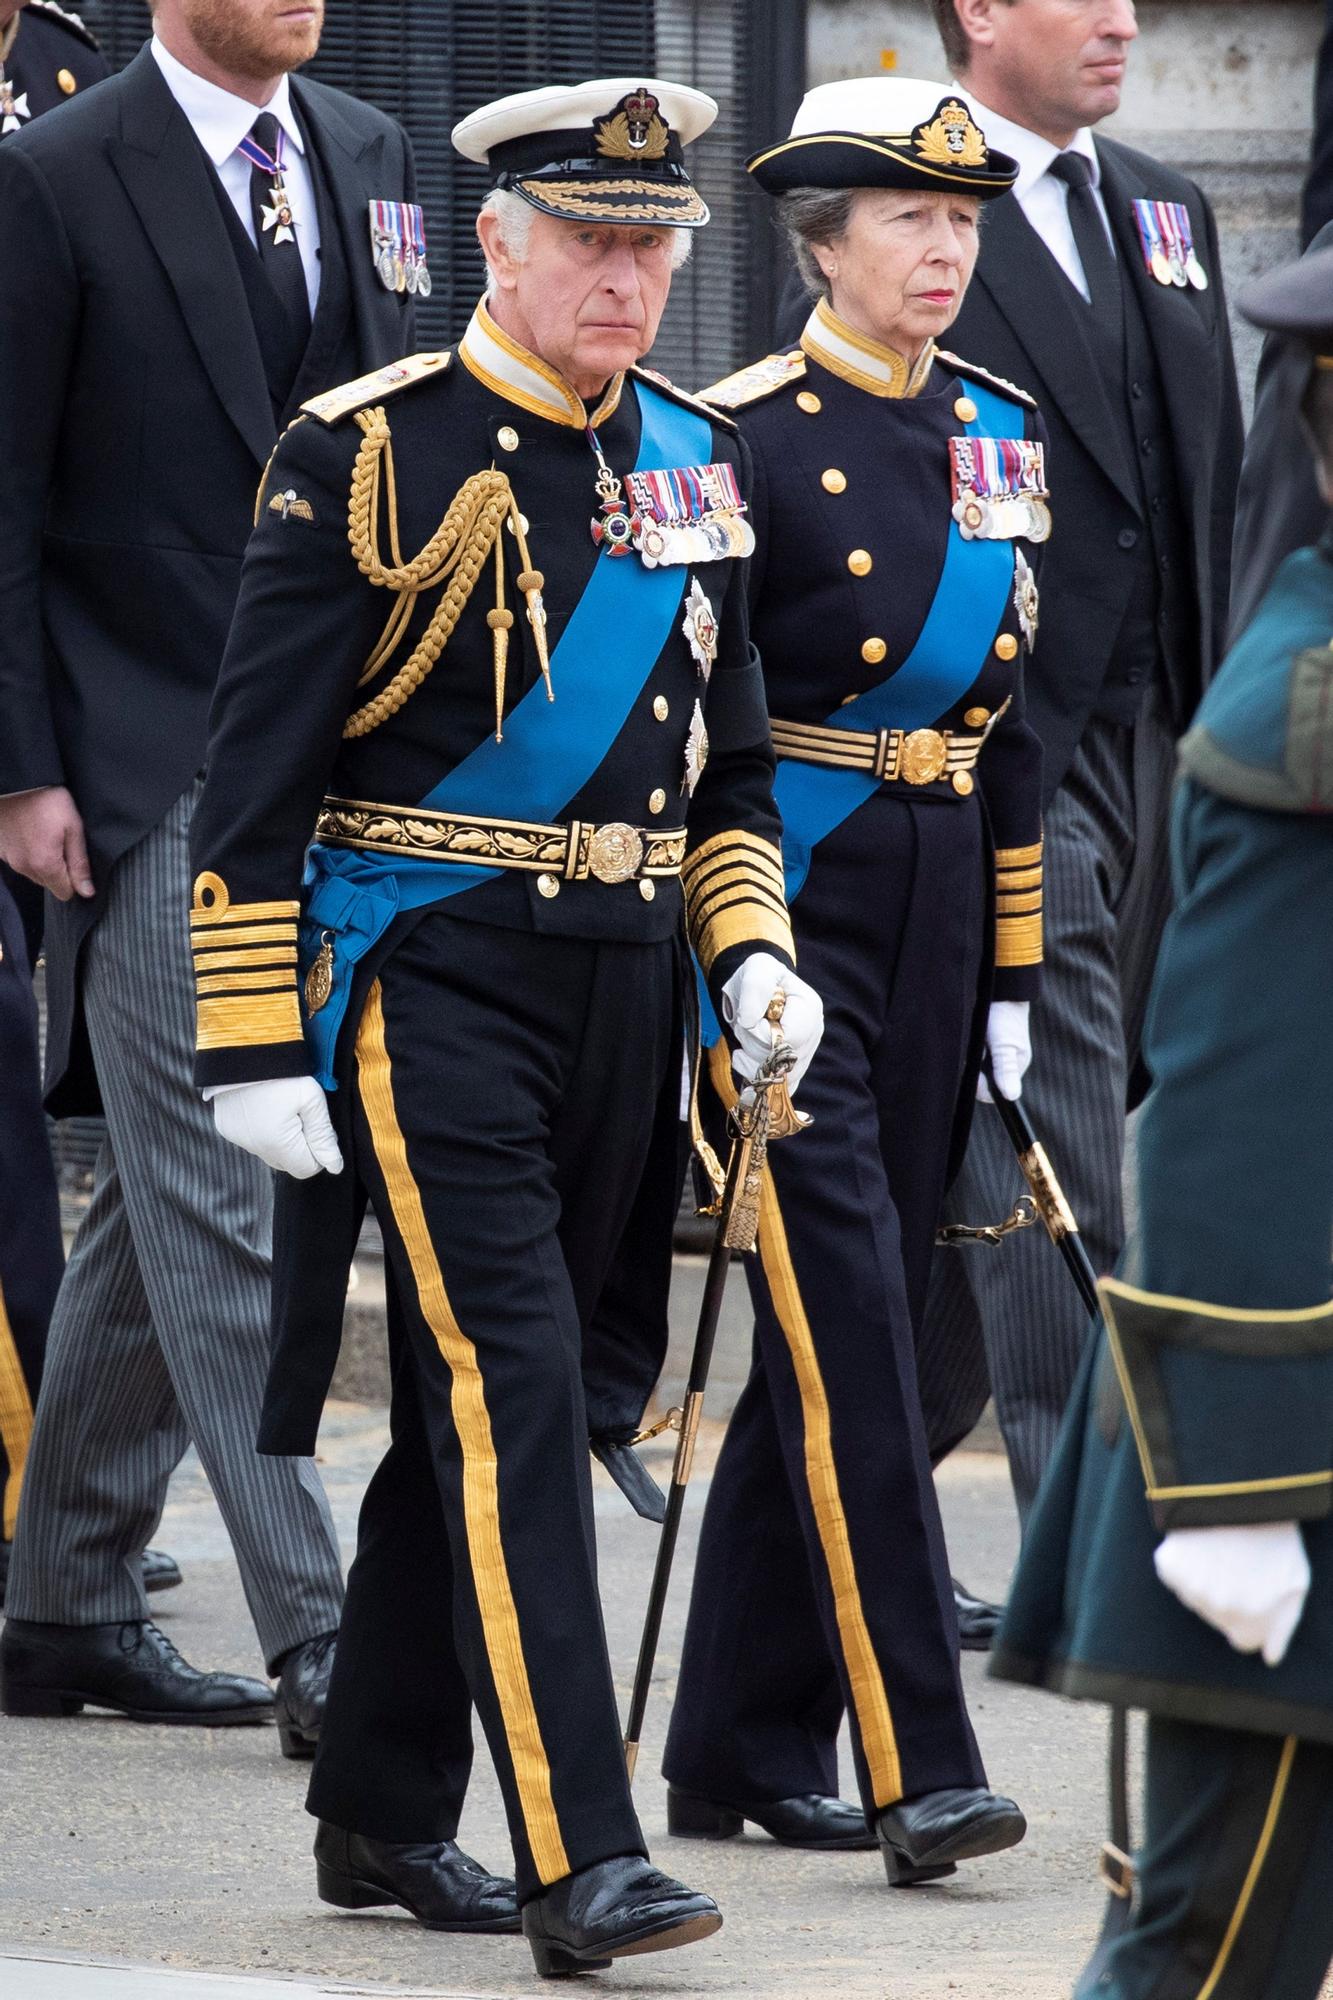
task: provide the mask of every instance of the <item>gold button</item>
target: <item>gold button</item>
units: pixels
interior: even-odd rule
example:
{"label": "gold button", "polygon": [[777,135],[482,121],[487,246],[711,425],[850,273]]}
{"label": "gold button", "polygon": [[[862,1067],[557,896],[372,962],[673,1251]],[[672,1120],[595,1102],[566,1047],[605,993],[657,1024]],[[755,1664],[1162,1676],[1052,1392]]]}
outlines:
{"label": "gold button", "polygon": [[649,878],[640,881],[638,886],[640,895],[645,902],[651,902],[655,899],[656,891],[655,881]]}
{"label": "gold button", "polygon": [[821,397],[809,390],[798,393],[796,398],[797,406],[804,412],[810,414],[816,414],[822,409]]}
{"label": "gold button", "polygon": [[970,795],[974,788],[974,782],[971,772],[966,770],[959,770],[953,773],[951,781],[953,788],[957,794],[964,797]]}
{"label": "gold button", "polygon": [[972,707],[965,712],[964,720],[969,728],[981,728],[990,720],[990,711],[984,707]]}
{"label": "gold button", "polygon": [[668,719],[670,710],[667,698],[659,694],[653,701],[653,712],[655,717],[660,723]]}
{"label": "gold button", "polygon": [[447,354],[442,352],[423,354],[420,359],[422,367],[430,367],[439,366],[448,359]]}
{"label": "gold button", "polygon": [[964,423],[969,423],[976,420],[978,413],[978,408],[975,402],[969,396],[961,395],[954,404],[954,413],[958,420]]}
{"label": "gold button", "polygon": [[846,475],[840,470],[833,467],[824,471],[821,477],[821,483],[824,489],[831,494],[840,494],[846,489],[847,483]]}
{"label": "gold button", "polygon": [[71,95],[75,93],[78,87],[77,80],[69,69],[63,67],[58,70],[56,80],[61,91],[66,95]]}
{"label": "gold button", "polygon": [[548,873],[543,873],[538,876],[537,885],[540,894],[547,899],[552,899],[558,895],[560,890],[560,882],[556,877]]}
{"label": "gold button", "polygon": [[500,428],[497,434],[497,440],[502,449],[511,453],[519,448],[519,436],[515,429],[510,426],[506,425]]}
{"label": "gold button", "polygon": [[1010,661],[1015,658],[1019,650],[1018,640],[1010,633],[1002,633],[996,640],[994,649],[997,657],[1003,661]]}
{"label": "gold button", "polygon": [[861,649],[862,658],[867,664],[876,665],[880,663],[885,659],[888,649],[885,641],[878,637],[871,637],[864,642]]}
{"label": "gold button", "polygon": [[858,548],[850,552],[847,558],[847,566],[852,573],[857,576],[867,575],[873,567],[873,559],[868,551]]}
{"label": "gold button", "polygon": [[658,787],[650,795],[648,802],[649,811],[654,815],[659,814],[663,811],[666,803],[666,791]]}

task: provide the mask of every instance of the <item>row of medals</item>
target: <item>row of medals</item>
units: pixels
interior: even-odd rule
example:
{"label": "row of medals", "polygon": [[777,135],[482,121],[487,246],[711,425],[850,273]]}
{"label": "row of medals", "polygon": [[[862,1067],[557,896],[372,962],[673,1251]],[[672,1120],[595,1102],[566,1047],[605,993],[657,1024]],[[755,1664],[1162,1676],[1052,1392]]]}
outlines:
{"label": "row of medals", "polygon": [[1160,285],[1184,288],[1187,284],[1200,291],[1208,290],[1209,279],[1193,247],[1184,256],[1175,248],[1169,253],[1159,247],[1153,251],[1150,264],[1152,274]]}
{"label": "row of medals", "polygon": [[387,290],[412,294],[425,298],[430,296],[433,287],[425,256],[420,256],[412,249],[386,241],[375,257],[375,267],[381,282]]}
{"label": "row of medals", "polygon": [[1033,495],[985,497],[969,491],[961,495],[951,510],[964,539],[1008,539],[1023,538],[1035,543],[1044,542],[1051,534],[1052,522],[1050,510],[1044,498]]}

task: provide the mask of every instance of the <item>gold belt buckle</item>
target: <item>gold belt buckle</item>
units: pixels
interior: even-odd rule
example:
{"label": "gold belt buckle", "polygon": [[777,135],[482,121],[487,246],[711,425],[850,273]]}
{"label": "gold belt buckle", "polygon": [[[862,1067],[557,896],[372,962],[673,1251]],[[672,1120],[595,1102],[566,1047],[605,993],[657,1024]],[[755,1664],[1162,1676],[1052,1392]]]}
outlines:
{"label": "gold belt buckle", "polygon": [[643,862],[644,846],[641,834],[627,823],[609,823],[597,828],[591,837],[588,854],[588,870],[598,880],[611,885],[626,882],[633,878]]}
{"label": "gold belt buckle", "polygon": [[910,785],[923,785],[936,781],[945,773],[948,760],[947,744],[943,734],[933,729],[926,728],[913,731],[902,740],[899,761],[899,775]]}

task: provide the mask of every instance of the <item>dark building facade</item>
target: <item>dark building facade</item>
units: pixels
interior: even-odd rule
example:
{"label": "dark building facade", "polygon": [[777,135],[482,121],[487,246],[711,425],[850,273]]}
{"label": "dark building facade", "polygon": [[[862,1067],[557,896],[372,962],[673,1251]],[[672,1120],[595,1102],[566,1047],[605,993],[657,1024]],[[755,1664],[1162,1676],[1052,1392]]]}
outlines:
{"label": "dark building facade", "polygon": [[[696,239],[692,261],[679,275],[653,363],[692,389],[717,379],[771,346],[780,262],[768,207],[743,176],[744,158],[789,124],[805,78],[806,0],[328,0],[323,44],[309,72],[378,106],[405,124],[415,145],[434,291],[417,310],[423,344],[444,344],[461,334],[480,289],[481,267],[471,223],[485,186],[484,171],[454,155],[448,136],[455,122],[478,105],[508,92],[595,75],[656,74],[695,85],[716,97],[723,109],[715,128],[691,151],[691,169],[713,211],[714,225]],[[116,69],[128,62],[151,29],[144,0],[85,0],[81,11]]]}

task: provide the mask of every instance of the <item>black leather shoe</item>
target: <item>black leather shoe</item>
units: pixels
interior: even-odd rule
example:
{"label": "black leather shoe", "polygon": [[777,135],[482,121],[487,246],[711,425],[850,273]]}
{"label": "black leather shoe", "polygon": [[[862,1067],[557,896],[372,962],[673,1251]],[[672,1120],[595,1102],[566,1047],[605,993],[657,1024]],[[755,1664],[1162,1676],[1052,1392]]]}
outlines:
{"label": "black leather shoe", "polygon": [[[172,1557],[161,1550],[148,1549],[144,1551],[142,1561],[144,1589],[150,1592],[162,1591],[178,1586],[182,1580],[180,1569]],[[11,1547],[11,1542],[0,1540],[0,1609],[4,1607]]]}
{"label": "black leather shoe", "polygon": [[971,1593],[955,1579],[952,1580],[959,1632],[960,1645],[963,1650],[987,1651],[991,1649],[1003,1612],[1003,1607],[978,1598]]}
{"label": "black leather shoe", "polygon": [[723,1919],[713,1899],[692,1891],[660,1872],[641,1856],[619,1856],[563,1877],[522,1907],[522,1929],[529,1942],[539,1975],[556,1978],[584,1971],[605,1969],[615,1958],[670,1949],[704,1939],[719,1929]]}
{"label": "black leather shoe", "polygon": [[726,1839],[741,1834],[746,1821],[756,1824],[782,1845],[799,1849],[840,1851],[873,1849],[878,1842],[860,1806],[822,1794],[801,1795],[774,1802],[742,1804],[705,1799],[668,1785],[668,1833],[679,1838]]}
{"label": "black leather shoe", "polygon": [[323,1901],[343,1909],[362,1909],[398,1905],[426,1929],[458,1933],[495,1934],[519,1932],[520,1922],[515,1882],[489,1873],[451,1841],[427,1843],[391,1843],[372,1840],[320,1820],[314,1845],[318,1894]]}
{"label": "black leather shoe", "polygon": [[290,1649],[282,1658],[275,1698],[275,1714],[283,1757],[296,1760],[313,1758],[323,1715],[333,1660],[337,1632],[330,1632]]}
{"label": "black leather shoe", "polygon": [[117,1711],[136,1721],[213,1726],[270,1722],[274,1697],[264,1682],[233,1673],[203,1673],[187,1663],[161,1630],[147,1620],[82,1627],[8,1619],[0,1636],[0,1706],[7,1715],[52,1717],[75,1715],[86,1705]]}
{"label": "black leather shoe", "polygon": [[1019,1844],[1026,1831],[1026,1818],[1013,1801],[982,1788],[955,1788],[926,1793],[888,1808],[877,1817],[876,1831],[890,1885],[907,1885],[954,1874],[956,1861],[993,1853]]}
{"label": "black leather shoe", "polygon": [[150,1548],[144,1550],[142,1558],[143,1586],[148,1593],[156,1593],[178,1587],[182,1581],[182,1574],[176,1561],[164,1551]]}

